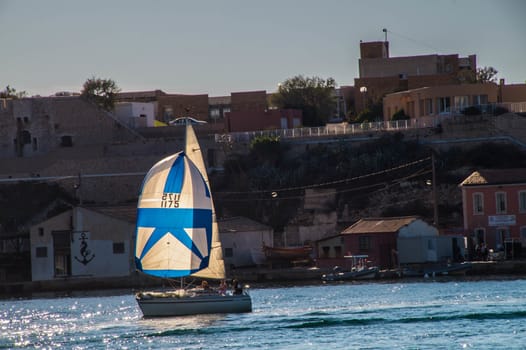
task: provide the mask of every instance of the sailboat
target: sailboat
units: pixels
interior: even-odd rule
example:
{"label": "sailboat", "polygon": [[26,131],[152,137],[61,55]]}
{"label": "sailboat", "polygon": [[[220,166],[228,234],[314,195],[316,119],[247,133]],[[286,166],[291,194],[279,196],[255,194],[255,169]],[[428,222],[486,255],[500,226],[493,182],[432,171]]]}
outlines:
{"label": "sailboat", "polygon": [[221,244],[209,182],[200,147],[192,126],[187,123],[185,133],[185,149],[158,162],[146,174],[138,202],[137,219],[135,261],[137,270],[152,276],[167,279],[181,278],[181,286],[178,290],[139,292],[135,296],[144,317],[191,315],[217,313],[236,313],[252,311],[251,297],[245,289],[239,293],[221,293],[195,288],[186,288],[183,283],[185,276],[206,279],[224,280],[226,276]]}

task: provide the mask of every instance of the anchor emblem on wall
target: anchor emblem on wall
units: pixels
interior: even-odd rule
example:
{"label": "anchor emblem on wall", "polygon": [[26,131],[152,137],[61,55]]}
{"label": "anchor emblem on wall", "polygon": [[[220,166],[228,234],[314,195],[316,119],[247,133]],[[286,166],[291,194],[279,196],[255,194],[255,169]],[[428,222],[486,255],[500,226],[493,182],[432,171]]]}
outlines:
{"label": "anchor emblem on wall", "polygon": [[82,232],[80,236],[81,243],[80,244],[80,254],[82,257],[82,259],[80,259],[76,256],[75,255],[75,259],[84,265],[86,265],[96,256],[93,254],[91,254],[91,250],[88,249],[88,242],[87,244],[88,239],[85,232]]}

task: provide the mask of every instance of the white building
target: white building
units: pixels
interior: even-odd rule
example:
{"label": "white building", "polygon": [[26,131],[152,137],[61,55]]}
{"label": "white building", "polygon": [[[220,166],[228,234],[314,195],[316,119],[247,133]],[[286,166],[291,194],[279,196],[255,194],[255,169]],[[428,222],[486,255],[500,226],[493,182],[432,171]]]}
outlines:
{"label": "white building", "polygon": [[263,252],[263,245],[273,246],[273,228],[244,217],[232,217],[234,218],[222,219],[218,223],[226,268],[246,266],[250,266],[263,263],[265,259]]}
{"label": "white building", "polygon": [[80,207],[76,207],[35,225],[30,228],[31,263],[32,281],[41,281],[68,278],[129,276],[134,270],[132,244],[135,230],[135,208],[101,208],[91,209]]}
{"label": "white building", "polygon": [[154,103],[134,102],[122,102],[117,104],[116,102],[114,112],[118,119],[122,122],[128,126],[132,128],[145,127],[154,127],[155,115],[155,107]]}

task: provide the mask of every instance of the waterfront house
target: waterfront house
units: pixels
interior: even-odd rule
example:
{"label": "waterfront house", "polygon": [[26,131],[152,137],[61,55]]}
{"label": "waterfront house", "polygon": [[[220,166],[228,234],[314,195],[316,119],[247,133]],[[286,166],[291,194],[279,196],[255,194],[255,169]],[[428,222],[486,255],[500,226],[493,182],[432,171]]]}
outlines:
{"label": "waterfront house", "polygon": [[128,276],[135,270],[133,262],[133,238],[135,230],[135,217],[136,207],[99,207],[95,208],[75,207],[30,227],[31,266],[33,281],[59,280],[66,278],[111,277]]}
{"label": "waterfront house", "polygon": [[220,233],[225,264],[227,268],[233,268],[246,266],[259,265],[264,263],[265,258],[263,252],[263,244],[273,246],[273,229],[270,227],[245,217],[232,217],[219,220],[218,224]]}
{"label": "waterfront house", "polygon": [[429,236],[438,234],[436,228],[428,224],[417,216],[409,216],[405,217],[364,218],[344,230],[338,235],[322,239],[316,242],[317,252],[317,266],[321,267],[342,266],[346,266],[347,262],[344,256],[359,255],[368,255],[368,259],[372,264],[384,269],[397,267],[398,263],[397,254],[397,238],[405,236],[414,236],[418,233]]}
{"label": "waterfront house", "polygon": [[474,172],[461,182],[464,225],[464,229],[470,237],[471,253],[476,254],[476,247],[486,246],[495,251],[505,251],[507,258],[516,258],[520,256],[522,246],[526,246],[526,168],[518,168],[516,169],[482,169]]}

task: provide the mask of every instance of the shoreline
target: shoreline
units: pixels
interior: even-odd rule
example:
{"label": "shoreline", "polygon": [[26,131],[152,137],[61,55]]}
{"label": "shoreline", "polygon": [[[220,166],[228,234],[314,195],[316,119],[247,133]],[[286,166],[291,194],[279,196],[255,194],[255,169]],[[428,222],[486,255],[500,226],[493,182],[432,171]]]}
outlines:
{"label": "shoreline", "polygon": [[[398,269],[394,270],[382,270],[378,277],[374,279],[324,283],[321,279],[322,275],[332,271],[327,269],[308,267],[295,267],[275,269],[261,267],[249,268],[242,268],[232,271],[230,275],[246,284],[265,286],[279,285],[284,286],[323,284],[329,285],[340,283],[371,283],[395,281],[419,282],[441,280],[483,280],[516,279],[526,278],[526,260],[511,260],[495,262],[475,261],[471,263],[471,269],[460,275],[449,275],[421,277],[403,276]],[[136,291],[148,288],[160,289],[174,287],[165,281],[141,274],[136,273],[130,276],[101,278],[80,277],[59,279],[50,281],[31,281],[11,282],[0,285],[0,299],[23,297],[30,297],[37,294],[67,295],[74,292],[80,292],[114,290],[118,289]]]}

